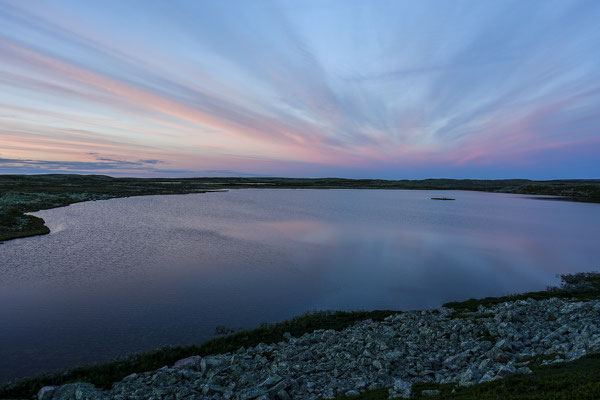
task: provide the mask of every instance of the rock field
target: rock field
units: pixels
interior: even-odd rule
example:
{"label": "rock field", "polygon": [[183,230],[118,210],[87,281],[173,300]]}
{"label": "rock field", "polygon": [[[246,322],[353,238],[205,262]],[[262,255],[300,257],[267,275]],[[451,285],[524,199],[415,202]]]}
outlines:
{"label": "rock field", "polygon": [[233,353],[203,357],[191,357],[154,371],[132,374],[116,384],[109,390],[101,390],[86,382],[41,388],[37,398],[45,400],[86,399],[210,399],[262,400],[314,399],[356,394],[369,389],[389,388],[390,398],[406,398],[410,396],[412,383],[420,381],[468,385],[498,379],[514,373],[531,374],[529,366],[533,357],[544,355],[544,363],[569,361],[590,353],[600,352],[600,301],[573,302],[552,298],[545,300],[520,300],[499,304],[489,308],[480,306],[477,312],[455,315],[454,310],[446,308],[398,313],[381,322],[363,321],[341,331],[319,330],[296,338],[286,334],[287,340],[279,343],[239,349]]}

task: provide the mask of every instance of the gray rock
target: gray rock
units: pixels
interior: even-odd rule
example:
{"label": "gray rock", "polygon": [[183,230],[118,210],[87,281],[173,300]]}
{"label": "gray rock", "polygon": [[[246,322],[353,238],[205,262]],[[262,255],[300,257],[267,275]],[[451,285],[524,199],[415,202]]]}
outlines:
{"label": "gray rock", "polygon": [[[451,318],[453,310],[407,312],[390,316],[379,322],[368,321],[355,324],[341,331],[319,330],[294,338],[287,334],[284,341],[274,344],[262,344],[249,348],[241,348],[228,354],[182,359],[170,368],[166,366],[155,371],[133,374],[116,383],[111,390],[100,391],[89,384],[73,384],[40,390],[38,398],[67,399],[172,399],[248,400],[267,399],[274,400],[330,398],[348,393],[387,387],[391,398],[410,397],[413,382],[434,382],[467,385],[495,380],[514,373],[532,373],[530,368],[513,360],[545,354],[564,354],[565,358],[558,358],[548,363],[571,361],[591,352],[600,352],[600,324],[597,317],[600,310],[600,301],[594,300],[587,303],[572,303],[559,299],[508,302],[480,308],[471,315],[493,314],[494,318]],[[487,338],[494,336],[493,344]],[[549,314],[556,317],[548,321]]]}
{"label": "gray rock", "polygon": [[489,382],[498,379],[492,371],[487,371],[480,380],[479,383]]}
{"label": "gray rock", "polygon": [[274,375],[270,376],[264,381],[260,384],[258,385],[262,387],[263,386],[269,388],[275,385],[281,381],[283,379],[279,376],[277,375]]}
{"label": "gray rock", "polygon": [[265,389],[254,388],[253,388],[241,391],[238,395],[239,400],[252,400],[257,398],[262,395],[266,394],[264,390]]}
{"label": "gray rock", "polygon": [[468,386],[478,382],[481,377],[481,373],[480,372],[477,368],[473,367],[472,368],[468,368],[466,371],[461,374],[461,376],[459,384],[462,386]]}
{"label": "gray rock", "polygon": [[199,364],[202,358],[201,356],[192,356],[176,361],[173,367],[178,368],[189,367],[190,365],[194,365]]}
{"label": "gray rock", "polygon": [[38,391],[37,396],[38,400],[47,400],[51,399],[55,390],[55,387],[51,386],[44,386]]}
{"label": "gray rock", "polygon": [[60,386],[55,388],[52,398],[54,400],[99,400],[107,398],[102,392],[89,383],[74,383]]}
{"label": "gray rock", "polygon": [[519,373],[526,374],[531,374],[534,372],[528,367],[520,367],[522,368],[518,368],[517,372]]}
{"label": "gray rock", "polygon": [[503,377],[512,374],[516,373],[517,371],[515,367],[511,365],[503,365],[498,371],[497,375]]}
{"label": "gray rock", "polygon": [[494,359],[494,361],[501,363],[507,363],[509,360],[509,358],[503,354],[501,352],[499,355],[498,353]]}
{"label": "gray rock", "polygon": [[278,391],[276,395],[277,400],[291,400],[291,398],[287,391],[283,389],[282,389]]}
{"label": "gray rock", "polygon": [[393,382],[393,387],[390,391],[390,398],[410,398],[412,391],[412,383],[399,378],[395,378]]}

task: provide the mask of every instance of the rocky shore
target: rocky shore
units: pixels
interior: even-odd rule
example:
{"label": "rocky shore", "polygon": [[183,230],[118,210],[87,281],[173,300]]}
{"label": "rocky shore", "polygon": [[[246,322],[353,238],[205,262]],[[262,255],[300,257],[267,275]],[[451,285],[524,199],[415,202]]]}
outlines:
{"label": "rocky shore", "polygon": [[[452,383],[463,386],[500,379],[512,374],[530,374],[533,364],[571,361],[587,354],[600,352],[600,300],[577,302],[556,298],[540,300],[518,300],[479,308],[474,312],[457,313],[449,308],[393,314],[381,322],[363,321],[340,331],[318,330],[300,337],[286,336],[286,340],[275,344],[263,344],[250,348],[241,348],[232,353],[204,357],[194,356],[154,371],[132,374],[114,385],[110,390],[101,390],[88,383],[78,383],[40,389],[37,398],[58,400],[69,399],[231,399],[241,400],[265,399],[315,399],[357,394],[366,390],[389,387],[389,398],[409,398],[414,382]],[[425,394],[436,395],[435,390]]]}

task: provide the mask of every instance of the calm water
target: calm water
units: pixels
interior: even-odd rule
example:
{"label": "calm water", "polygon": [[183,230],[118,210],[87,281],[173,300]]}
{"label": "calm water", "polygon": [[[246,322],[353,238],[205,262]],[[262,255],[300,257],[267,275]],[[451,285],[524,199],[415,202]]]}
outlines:
{"label": "calm water", "polygon": [[[153,349],[160,346],[198,343],[212,336],[217,325],[252,328],[262,322],[277,321],[315,309],[408,309],[436,307],[445,301],[539,289],[557,282],[556,273],[599,269],[600,205],[538,200],[516,195],[467,192],[347,190],[247,190],[179,196],[154,196],[85,203],[39,212],[53,231],[50,235],[7,242],[0,246],[0,381],[77,364],[102,361],[136,351]],[[431,201],[434,196],[452,196],[457,201]]]}

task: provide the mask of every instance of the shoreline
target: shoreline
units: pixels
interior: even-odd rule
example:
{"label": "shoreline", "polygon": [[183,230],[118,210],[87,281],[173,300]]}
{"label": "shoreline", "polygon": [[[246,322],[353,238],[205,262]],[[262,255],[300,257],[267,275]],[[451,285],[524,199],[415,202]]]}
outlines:
{"label": "shoreline", "polygon": [[[514,337],[504,335],[494,327],[519,322],[519,318],[540,312],[542,316],[536,322],[538,329],[550,329],[550,334],[556,330],[570,329],[570,314],[592,307],[594,312],[600,309],[600,275],[595,273],[562,276],[562,287],[536,292],[530,292],[516,295],[446,303],[439,309],[423,311],[390,311],[326,312],[306,315],[278,323],[262,326],[254,330],[237,332],[226,336],[212,339],[199,346],[165,348],[149,353],[141,353],[125,359],[98,365],[74,368],[66,371],[23,379],[0,385],[0,398],[21,398],[33,395],[43,386],[60,387],[64,384],[77,381],[90,382],[93,386],[85,386],[100,397],[89,398],[118,398],[106,391],[116,382],[123,380],[119,390],[129,390],[129,381],[134,382],[133,374],[142,380],[152,379],[158,374],[179,374],[182,365],[194,371],[204,371],[200,361],[228,359],[237,354],[261,353],[275,351],[288,357],[284,346],[299,344],[305,347],[327,343],[330,337],[346,335],[346,339],[335,342],[340,345],[349,341],[348,332],[366,331],[371,339],[359,346],[363,350],[374,351],[368,341],[377,342],[376,338],[379,333],[391,329],[389,324],[402,323],[398,329],[430,325],[432,321],[439,325],[436,329],[410,336],[414,342],[430,334],[447,329],[453,332],[453,326],[471,326],[465,331],[467,335],[478,326],[480,332],[466,341],[490,342],[481,346],[501,349],[500,353],[509,351],[503,343],[515,341]],[[600,352],[600,328],[594,324],[595,328],[580,327],[572,331],[578,341],[585,334],[587,339],[593,338],[595,345],[585,342],[572,353],[577,356],[561,357],[562,361],[576,359],[588,353],[586,349],[596,349],[592,353]],[[492,363],[498,369],[493,376],[489,374],[484,382],[478,383],[486,374],[474,375],[479,380],[462,386],[466,388],[495,381],[497,376],[511,376],[527,365],[515,366],[520,361],[506,353],[513,363],[501,361]],[[434,382],[422,382],[409,375],[403,382],[429,387],[433,384],[446,385],[455,383],[457,374],[442,377]],[[550,306],[559,311],[549,317],[545,316]],[[369,388],[375,393],[380,393],[384,386]],[[438,334],[432,343],[447,340]],[[466,378],[462,369],[458,383]],[[548,342],[552,345],[565,346],[565,342],[555,343]],[[487,323],[487,333],[479,325]],[[358,385],[359,389],[368,390],[369,386]],[[383,354],[391,353],[392,349],[383,349]],[[346,391],[355,394],[356,388],[351,388]],[[534,349],[531,357],[540,355]],[[551,351],[552,359],[556,359],[555,351]],[[205,398],[220,398],[217,390],[214,397]],[[530,367],[539,367],[534,362]],[[321,350],[313,350],[314,355]],[[219,354],[229,354],[223,358]],[[600,371],[600,358],[597,362]],[[509,365],[501,371],[502,366]],[[142,374],[143,371],[154,371]]]}
{"label": "shoreline", "polygon": [[545,196],[536,198],[546,200],[600,203],[600,180],[573,180],[533,181],[521,179],[501,180],[464,180],[442,179],[408,180],[349,179],[335,178],[203,178],[116,178],[100,175],[0,175],[0,242],[22,238],[47,234],[51,232],[42,219],[26,213],[61,207],[80,202],[150,195],[189,194],[248,188],[263,189],[377,189],[396,190],[460,190]]}

